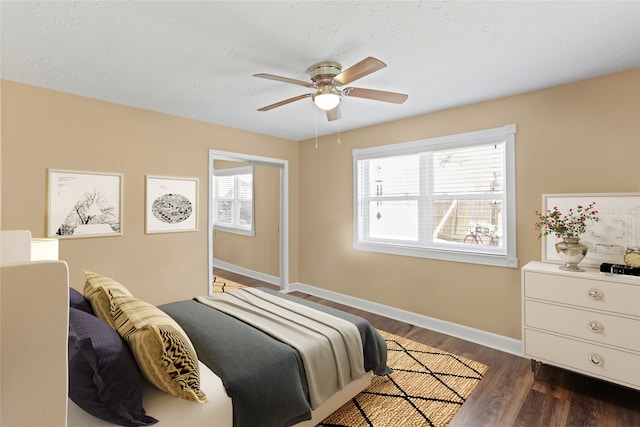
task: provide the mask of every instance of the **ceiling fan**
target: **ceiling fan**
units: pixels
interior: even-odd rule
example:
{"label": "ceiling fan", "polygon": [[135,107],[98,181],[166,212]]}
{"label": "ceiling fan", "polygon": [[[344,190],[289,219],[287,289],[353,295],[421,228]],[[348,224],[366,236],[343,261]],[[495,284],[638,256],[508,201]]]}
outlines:
{"label": "ceiling fan", "polygon": [[342,95],[400,104],[404,103],[409,95],[399,93],[352,87],[341,89],[339,87],[350,83],[367,75],[386,67],[385,63],[373,57],[368,57],[343,71],[342,65],[336,62],[321,62],[310,66],[307,70],[310,74],[310,82],[263,73],[253,75],[257,77],[289,83],[316,89],[314,93],[302,94],[258,109],[258,111],[266,111],[306,98],[311,97],[316,106],[326,111],[327,119],[333,121],[341,118],[340,103]]}

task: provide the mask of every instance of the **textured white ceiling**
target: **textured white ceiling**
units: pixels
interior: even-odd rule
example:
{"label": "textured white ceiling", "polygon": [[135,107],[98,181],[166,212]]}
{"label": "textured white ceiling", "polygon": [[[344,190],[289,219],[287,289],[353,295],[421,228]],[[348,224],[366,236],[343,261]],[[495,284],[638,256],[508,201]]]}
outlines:
{"label": "textured white ceiling", "polygon": [[[249,2],[245,1],[155,2],[86,1],[26,2],[1,1],[0,6],[1,19],[1,78],[99,99],[296,140],[308,139],[316,134],[323,135],[571,82],[640,66],[640,1],[502,1],[445,2],[425,1],[297,1]],[[400,105],[347,97],[342,101],[342,119],[328,123],[323,112],[316,112],[310,97],[264,113],[257,108],[310,91],[304,87],[251,77],[256,73],[268,73],[308,81],[307,67],[322,60],[334,60],[347,67],[371,55],[387,63],[388,67],[348,85],[410,94],[407,103]]]}

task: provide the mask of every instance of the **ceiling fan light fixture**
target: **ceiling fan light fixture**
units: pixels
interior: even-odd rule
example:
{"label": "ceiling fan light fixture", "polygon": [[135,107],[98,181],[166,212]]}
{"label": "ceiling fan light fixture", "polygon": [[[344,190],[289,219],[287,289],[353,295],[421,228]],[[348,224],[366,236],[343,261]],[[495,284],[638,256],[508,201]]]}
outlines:
{"label": "ceiling fan light fixture", "polygon": [[317,92],[313,96],[313,101],[316,105],[319,108],[326,111],[331,110],[338,106],[341,100],[340,92],[336,88],[329,85],[324,85],[319,88]]}

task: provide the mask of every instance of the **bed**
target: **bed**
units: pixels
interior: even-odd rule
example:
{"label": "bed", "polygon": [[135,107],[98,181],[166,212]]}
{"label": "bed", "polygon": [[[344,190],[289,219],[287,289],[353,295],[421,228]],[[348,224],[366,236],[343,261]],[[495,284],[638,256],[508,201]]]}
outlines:
{"label": "bed", "polygon": [[[20,262],[20,259],[11,259],[1,270],[2,331],[1,374],[1,425],[38,426],[47,425],[83,427],[117,425],[98,418],[88,413],[67,397],[73,372],[69,372],[71,332],[68,326],[79,316],[87,316],[68,304],[73,289],[69,287],[67,264],[63,261]],[[230,380],[224,372],[215,373],[221,366],[208,367],[203,360],[210,356],[198,353],[199,388],[208,401],[204,403],[177,398],[159,389],[144,378],[140,381],[142,404],[150,425],[169,426],[212,426],[219,427],[244,426],[255,422],[250,418],[239,423],[233,412],[247,403],[230,397],[225,385]],[[376,332],[369,326],[361,323],[356,326],[365,347],[364,353],[378,353],[365,363],[365,374],[341,384],[341,388],[315,406],[310,404],[310,412],[297,417],[286,416],[281,425],[314,426],[368,386],[374,373],[383,374],[386,369],[386,345],[382,348]],[[178,323],[193,342],[194,349],[201,349],[203,345],[198,334],[206,329],[197,324],[191,325],[183,318],[207,309],[219,327],[221,316],[234,317],[190,298],[157,307]],[[272,291],[264,290],[269,299],[294,300],[294,304],[301,303],[308,309],[315,309],[314,304]],[[280,425],[269,412],[282,410],[276,406],[259,408],[256,414],[270,420],[268,425]],[[23,317],[28,306],[29,320],[21,322],[19,333],[14,330],[15,319]],[[324,308],[326,314],[352,320],[348,314]],[[297,362],[283,362],[277,366],[301,364],[299,358]],[[38,401],[38,411],[33,411],[33,401]],[[308,384],[300,387],[309,395]],[[246,321],[236,319],[225,321],[231,323]],[[47,358],[39,357],[46,348]],[[219,336],[221,328],[212,328]],[[228,338],[236,332],[227,331]],[[7,241],[1,242],[6,251]],[[220,356],[215,354],[213,365]],[[200,315],[195,315],[196,320],[201,322]],[[274,392],[276,398],[280,392]]]}

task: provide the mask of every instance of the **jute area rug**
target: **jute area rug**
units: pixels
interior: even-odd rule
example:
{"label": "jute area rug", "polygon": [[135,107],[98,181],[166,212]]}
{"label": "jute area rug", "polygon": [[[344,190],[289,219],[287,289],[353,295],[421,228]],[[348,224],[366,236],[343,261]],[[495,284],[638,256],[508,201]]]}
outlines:
{"label": "jute area rug", "polygon": [[234,289],[242,288],[247,287],[232,281],[215,276],[214,275],[213,282],[213,293],[217,293],[228,292]]}
{"label": "jute area rug", "polygon": [[486,365],[379,330],[387,342],[388,350],[388,366],[395,370],[392,374],[381,377],[375,376],[370,386],[318,425],[326,427],[390,427],[445,426],[449,423],[488,369]]}
{"label": "jute area rug", "polygon": [[[394,372],[386,376],[374,376],[370,386],[319,424],[318,427],[400,427],[447,426],[488,369],[487,365],[379,330],[387,342],[388,352],[387,364]],[[213,292],[224,292],[245,286],[226,279],[214,278]]]}

